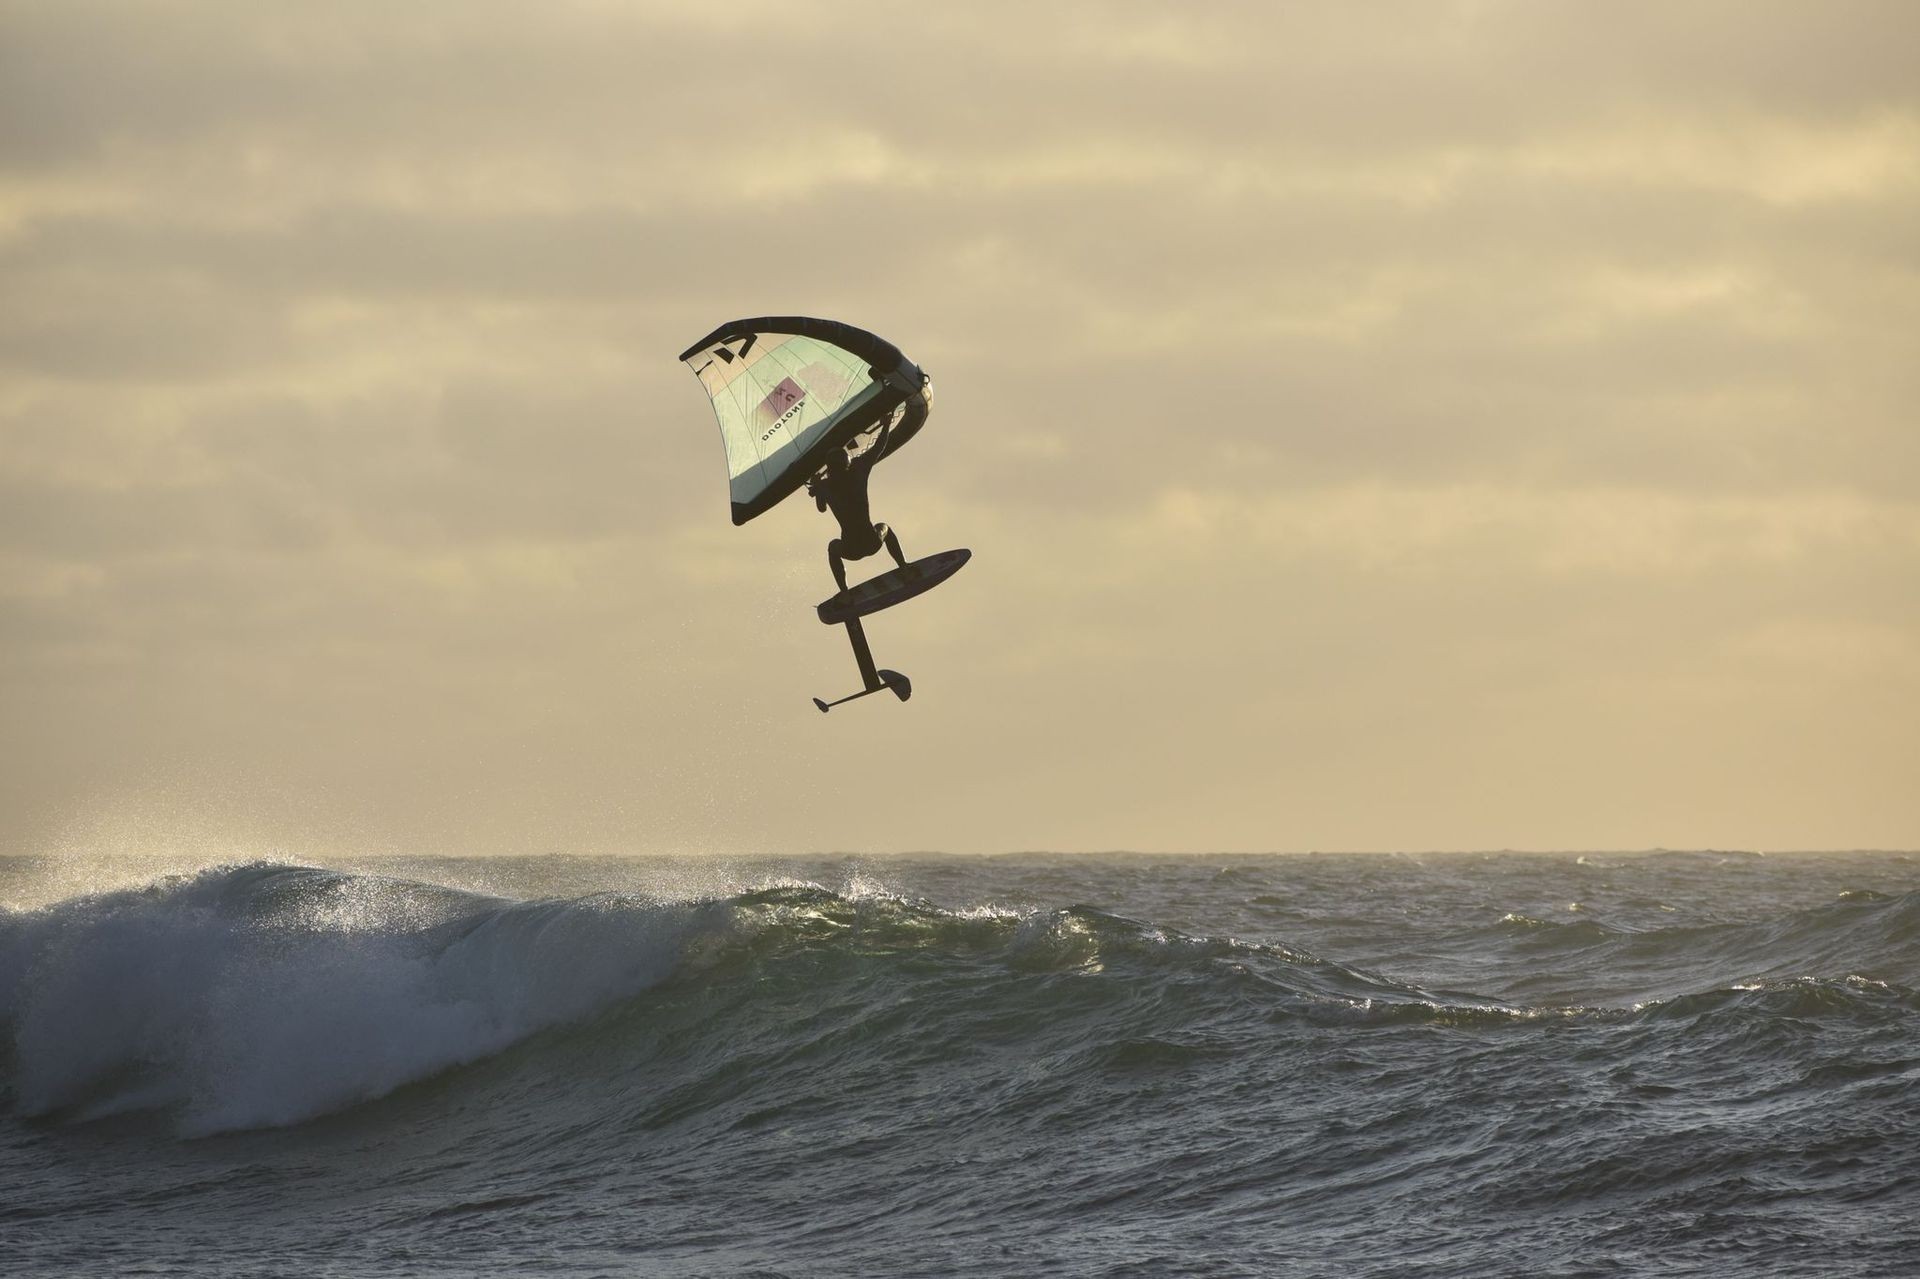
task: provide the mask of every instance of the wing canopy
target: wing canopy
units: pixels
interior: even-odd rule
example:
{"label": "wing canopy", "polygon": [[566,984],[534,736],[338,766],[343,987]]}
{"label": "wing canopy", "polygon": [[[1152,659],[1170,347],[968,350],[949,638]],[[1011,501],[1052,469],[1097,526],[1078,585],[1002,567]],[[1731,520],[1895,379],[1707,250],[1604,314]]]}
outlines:
{"label": "wing canopy", "polygon": [[835,321],[791,316],[742,319],[721,326],[681,355],[709,395],[726,447],[733,524],[743,524],[796,491],[836,448],[890,414],[925,381],[921,371],[895,347],[872,333]]}

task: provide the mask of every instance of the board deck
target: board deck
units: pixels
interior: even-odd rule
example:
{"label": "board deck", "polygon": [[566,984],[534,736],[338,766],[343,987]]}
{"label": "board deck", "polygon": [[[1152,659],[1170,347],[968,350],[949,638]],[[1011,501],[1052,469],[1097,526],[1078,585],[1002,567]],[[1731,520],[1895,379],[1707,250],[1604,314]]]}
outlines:
{"label": "board deck", "polygon": [[817,613],[822,624],[841,624],[899,604],[937,586],[970,560],[971,550],[962,548],[936,553],[854,585],[818,605]]}

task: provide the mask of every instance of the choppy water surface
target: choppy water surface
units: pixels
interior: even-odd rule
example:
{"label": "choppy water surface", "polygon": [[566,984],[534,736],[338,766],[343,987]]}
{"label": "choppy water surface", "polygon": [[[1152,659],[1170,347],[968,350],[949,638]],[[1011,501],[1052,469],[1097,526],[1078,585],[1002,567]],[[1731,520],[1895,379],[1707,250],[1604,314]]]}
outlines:
{"label": "choppy water surface", "polygon": [[103,868],[0,859],[0,1204],[0,1271],[9,1274],[709,1274],[1894,1275],[1920,1270],[1920,865],[1908,854],[869,858],[756,864],[554,859],[212,867],[97,888]]}

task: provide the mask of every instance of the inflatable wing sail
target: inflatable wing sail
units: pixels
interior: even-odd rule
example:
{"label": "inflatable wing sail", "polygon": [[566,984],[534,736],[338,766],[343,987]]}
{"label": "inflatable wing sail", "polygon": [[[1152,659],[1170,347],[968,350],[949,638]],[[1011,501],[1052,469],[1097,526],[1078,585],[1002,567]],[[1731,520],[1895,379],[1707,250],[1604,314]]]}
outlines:
{"label": "inflatable wing sail", "polygon": [[724,324],[680,355],[706,389],[720,426],[728,461],[733,524],[742,524],[769,509],[802,486],[834,450],[887,417],[924,383],[922,372],[893,345],[864,330],[833,321],[801,317],[757,317]]}

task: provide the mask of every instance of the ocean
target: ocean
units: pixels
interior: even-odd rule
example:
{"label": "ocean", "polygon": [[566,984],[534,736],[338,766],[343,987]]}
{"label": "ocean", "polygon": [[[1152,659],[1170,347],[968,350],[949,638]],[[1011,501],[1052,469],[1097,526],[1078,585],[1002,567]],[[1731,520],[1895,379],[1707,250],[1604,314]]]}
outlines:
{"label": "ocean", "polygon": [[713,1275],[1891,1276],[1920,1274],[1920,856],[1892,853],[1659,852],[1628,854],[826,856],[774,861],[558,857],[185,866],[160,875],[105,860],[0,858],[0,1275],[196,1276]]}

